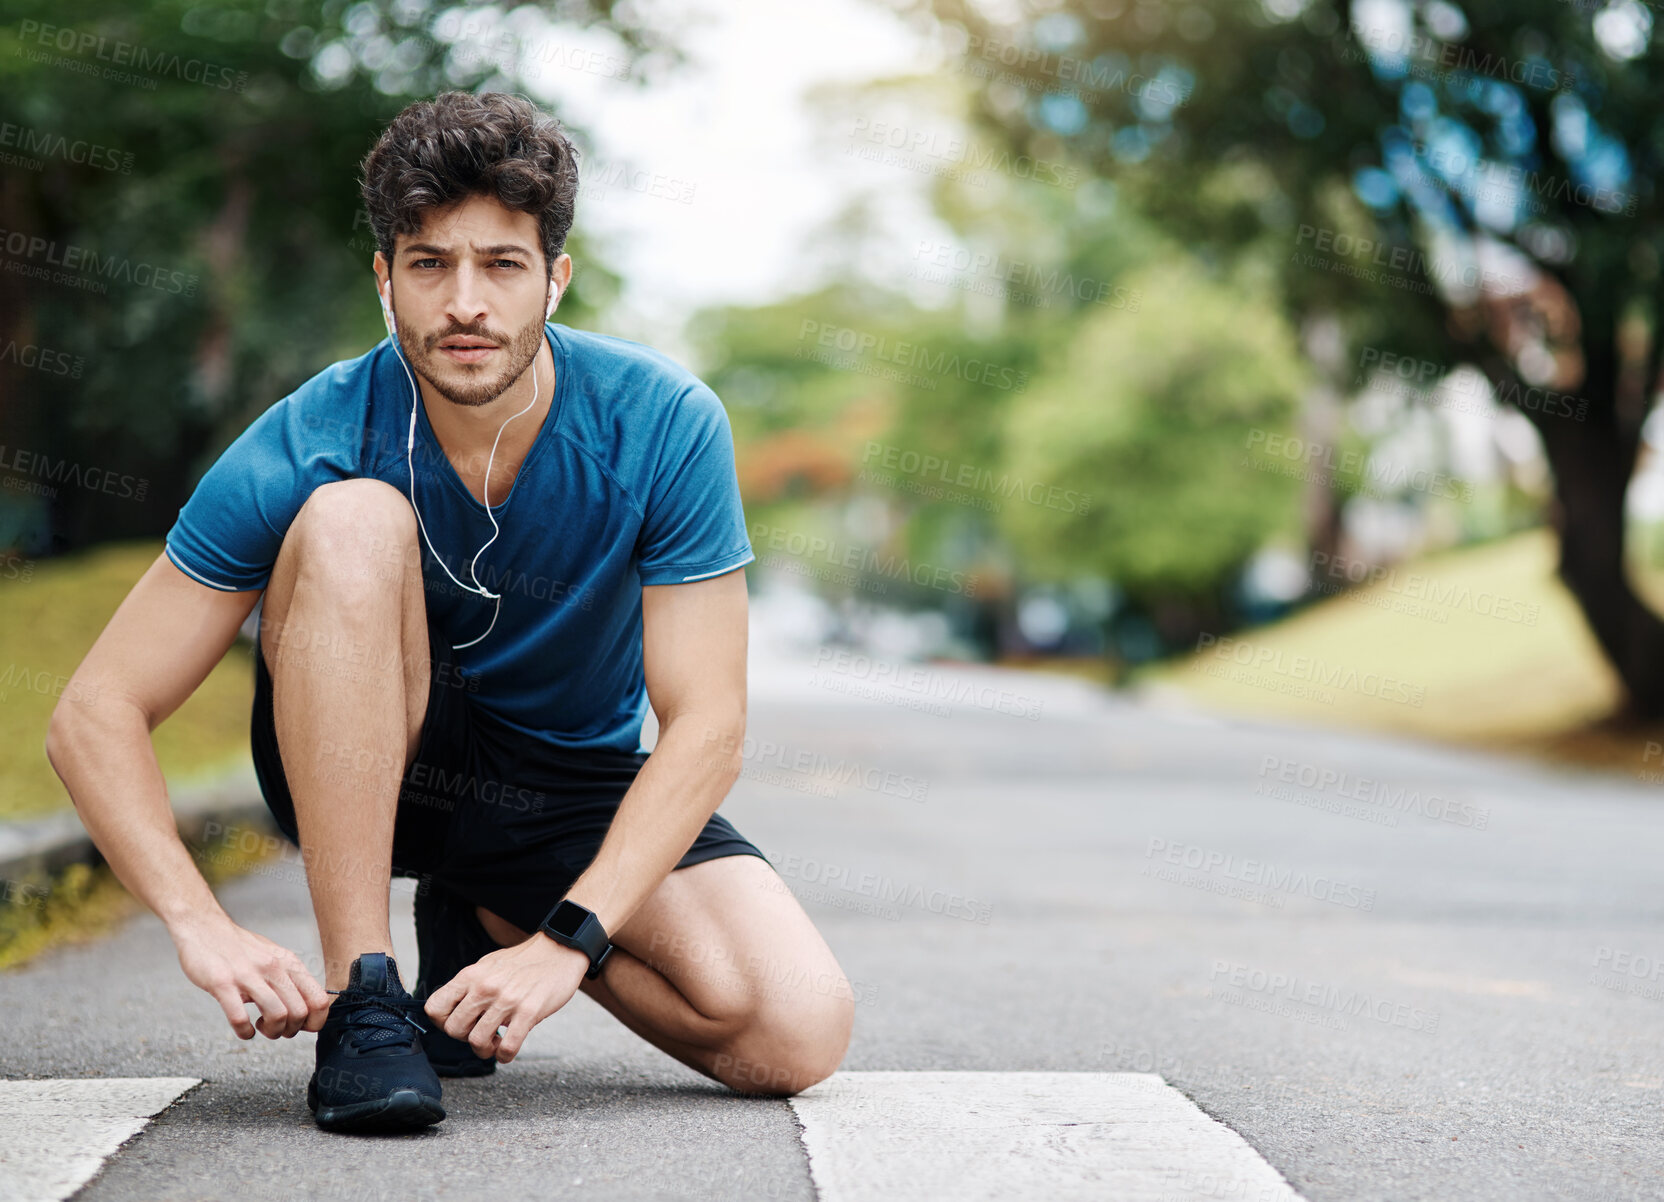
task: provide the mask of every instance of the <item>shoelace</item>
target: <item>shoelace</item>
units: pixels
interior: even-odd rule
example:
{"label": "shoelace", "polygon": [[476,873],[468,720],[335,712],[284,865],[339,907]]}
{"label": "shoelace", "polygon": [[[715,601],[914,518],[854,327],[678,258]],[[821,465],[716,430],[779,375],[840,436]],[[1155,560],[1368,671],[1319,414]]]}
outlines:
{"label": "shoelace", "polygon": [[[367,993],[349,986],[346,990],[325,990],[344,999],[332,1005],[331,1010],[343,1005],[355,1010],[365,1007],[376,1007],[426,1034],[427,1029],[409,1015],[402,1005],[386,997]],[[361,1020],[373,1028],[361,1038],[361,1042],[367,1044],[383,1043],[400,1035],[398,1026],[389,1024],[379,1015],[365,1014]]]}

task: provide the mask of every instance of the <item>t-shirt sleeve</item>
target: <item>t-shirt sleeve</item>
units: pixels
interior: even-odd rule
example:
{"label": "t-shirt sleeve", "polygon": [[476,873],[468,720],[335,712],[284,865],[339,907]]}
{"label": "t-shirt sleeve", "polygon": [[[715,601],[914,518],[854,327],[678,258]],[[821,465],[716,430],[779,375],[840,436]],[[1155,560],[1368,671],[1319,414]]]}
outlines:
{"label": "t-shirt sleeve", "polygon": [[316,485],[344,475],[328,454],[308,453],[307,444],[319,442],[305,437],[304,424],[289,397],[269,407],[226,448],[199,481],[166,537],[166,551],[173,564],[201,583],[227,592],[264,589],[288,527]]}
{"label": "t-shirt sleeve", "polygon": [[749,563],[755,558],[747,534],[736,470],[732,434],[726,412],[713,391],[700,384],[684,393],[670,422],[666,443],[656,468],[638,542],[640,579],[643,586],[682,583],[719,575]]}

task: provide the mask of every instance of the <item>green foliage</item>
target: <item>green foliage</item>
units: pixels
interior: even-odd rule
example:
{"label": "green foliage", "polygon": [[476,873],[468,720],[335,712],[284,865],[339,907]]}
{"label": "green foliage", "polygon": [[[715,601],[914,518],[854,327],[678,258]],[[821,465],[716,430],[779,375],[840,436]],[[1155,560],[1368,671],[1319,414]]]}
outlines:
{"label": "green foliage", "polygon": [[1180,257],[1127,280],[1144,301],[1135,312],[1106,312],[1081,319],[1060,362],[1008,411],[1003,428],[1007,469],[1029,494],[1004,503],[1000,524],[1033,572],[1066,580],[1087,572],[1109,576],[1135,598],[1210,592],[1269,538],[1290,526],[1300,485],[1248,455],[1253,432],[1285,433],[1291,422],[1305,374],[1292,333],[1267,299],[1210,278]]}
{"label": "green foliage", "polygon": [[[49,348],[77,366],[72,376],[0,364],[0,444],[149,479],[151,501],[122,505],[67,489],[52,505],[57,547],[165,532],[199,473],[255,415],[333,361],[358,356],[384,336],[370,271],[374,247],[358,198],[358,167],[383,125],[409,101],[449,88],[524,90],[521,65],[534,74],[559,31],[528,10],[507,38],[487,31],[485,5],[431,5],[409,0],[231,0],[208,7],[191,0],[79,0],[72,4],[12,0],[0,30],[0,112],[33,140],[103,148],[93,160],[53,151],[31,155],[40,165],[0,170],[0,226],[40,243],[24,254],[9,246],[6,258],[34,268],[95,254],[112,272],[71,271],[75,281],[103,283],[104,291],[0,272],[0,339]],[[574,0],[559,7],[560,22],[609,30],[637,69],[674,57],[656,34],[610,0]],[[617,283],[580,234],[568,243],[578,267],[560,316],[573,324],[591,323]]]}
{"label": "green foliage", "polygon": [[[1289,312],[1340,314],[1353,340],[1448,365],[1470,358],[1494,373],[1519,371],[1511,348],[1489,346],[1469,289],[1406,289],[1425,275],[1460,280],[1478,240],[1506,246],[1569,289],[1579,309],[1594,421],[1612,412],[1618,323],[1632,302],[1658,314],[1664,243],[1664,202],[1656,183],[1664,161],[1664,113],[1658,84],[1663,55],[1654,7],[1612,5],[1605,44],[1596,32],[1600,6],[1555,0],[1468,0],[1436,4],[1237,0],[1210,5],[1148,5],[1109,0],[1046,6],[995,18],[971,0],[919,0],[902,6],[926,10],[979,45],[1015,50],[995,63],[1003,79],[977,87],[976,124],[987,135],[1035,154],[1076,154],[1198,254],[1227,258],[1250,252],[1274,268]],[[1410,271],[1369,273],[1314,267],[1294,256],[1316,229],[1360,235],[1389,250],[1422,252]],[[1340,268],[1377,266],[1368,254],[1337,256]],[[1656,367],[1664,339],[1655,338],[1650,366]]]}

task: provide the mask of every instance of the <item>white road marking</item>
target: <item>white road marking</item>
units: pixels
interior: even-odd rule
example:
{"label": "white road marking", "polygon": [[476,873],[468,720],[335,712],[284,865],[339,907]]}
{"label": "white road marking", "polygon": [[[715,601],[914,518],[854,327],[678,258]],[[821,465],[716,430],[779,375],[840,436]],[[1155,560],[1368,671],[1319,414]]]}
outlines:
{"label": "white road marking", "polygon": [[0,1202],[62,1202],[95,1176],[105,1159],[200,1079],[185,1077],[16,1080],[0,1082]]}
{"label": "white road marking", "polygon": [[[1147,1202],[1301,1202],[1298,1194],[1241,1137],[1206,1115],[1157,1075],[1121,1073],[975,1072],[843,1072],[792,1099],[820,1202],[936,1202],[1031,1199]],[[194,1077],[0,1081],[0,1202],[63,1202],[93,1178],[107,1158],[199,1080]]]}
{"label": "white road marking", "polygon": [[999,1072],[841,1072],[790,1100],[804,1128],[803,1137],[820,1202],[913,1202],[1038,1199],[1144,1202],[1301,1202],[1298,1194],[1243,1138],[1208,1116],[1158,1075],[1125,1073]]}

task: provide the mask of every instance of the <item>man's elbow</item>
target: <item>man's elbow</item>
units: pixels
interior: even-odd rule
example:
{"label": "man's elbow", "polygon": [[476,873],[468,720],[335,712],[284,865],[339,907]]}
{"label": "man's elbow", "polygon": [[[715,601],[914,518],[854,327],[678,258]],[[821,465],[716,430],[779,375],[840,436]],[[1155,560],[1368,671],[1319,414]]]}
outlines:
{"label": "man's elbow", "polygon": [[107,739],[112,735],[107,726],[94,725],[102,720],[118,716],[106,706],[98,706],[97,688],[88,688],[73,678],[60,696],[48,721],[44,747],[47,760],[60,779],[65,779],[65,767],[90,740]]}
{"label": "man's elbow", "polygon": [[746,721],[743,708],[726,711],[707,711],[679,716],[696,739],[704,766],[722,776],[726,784],[731,785],[740,778],[744,762],[744,737]]}
{"label": "man's elbow", "polygon": [[54,772],[62,781],[65,777],[64,766],[72,754],[76,736],[74,730],[74,711],[61,698],[49,719],[44,745],[45,755]]}
{"label": "man's elbow", "polygon": [[722,731],[722,745],[727,751],[722,764],[726,786],[732,786],[741,776],[744,766],[745,714],[741,711],[714,725]]}

